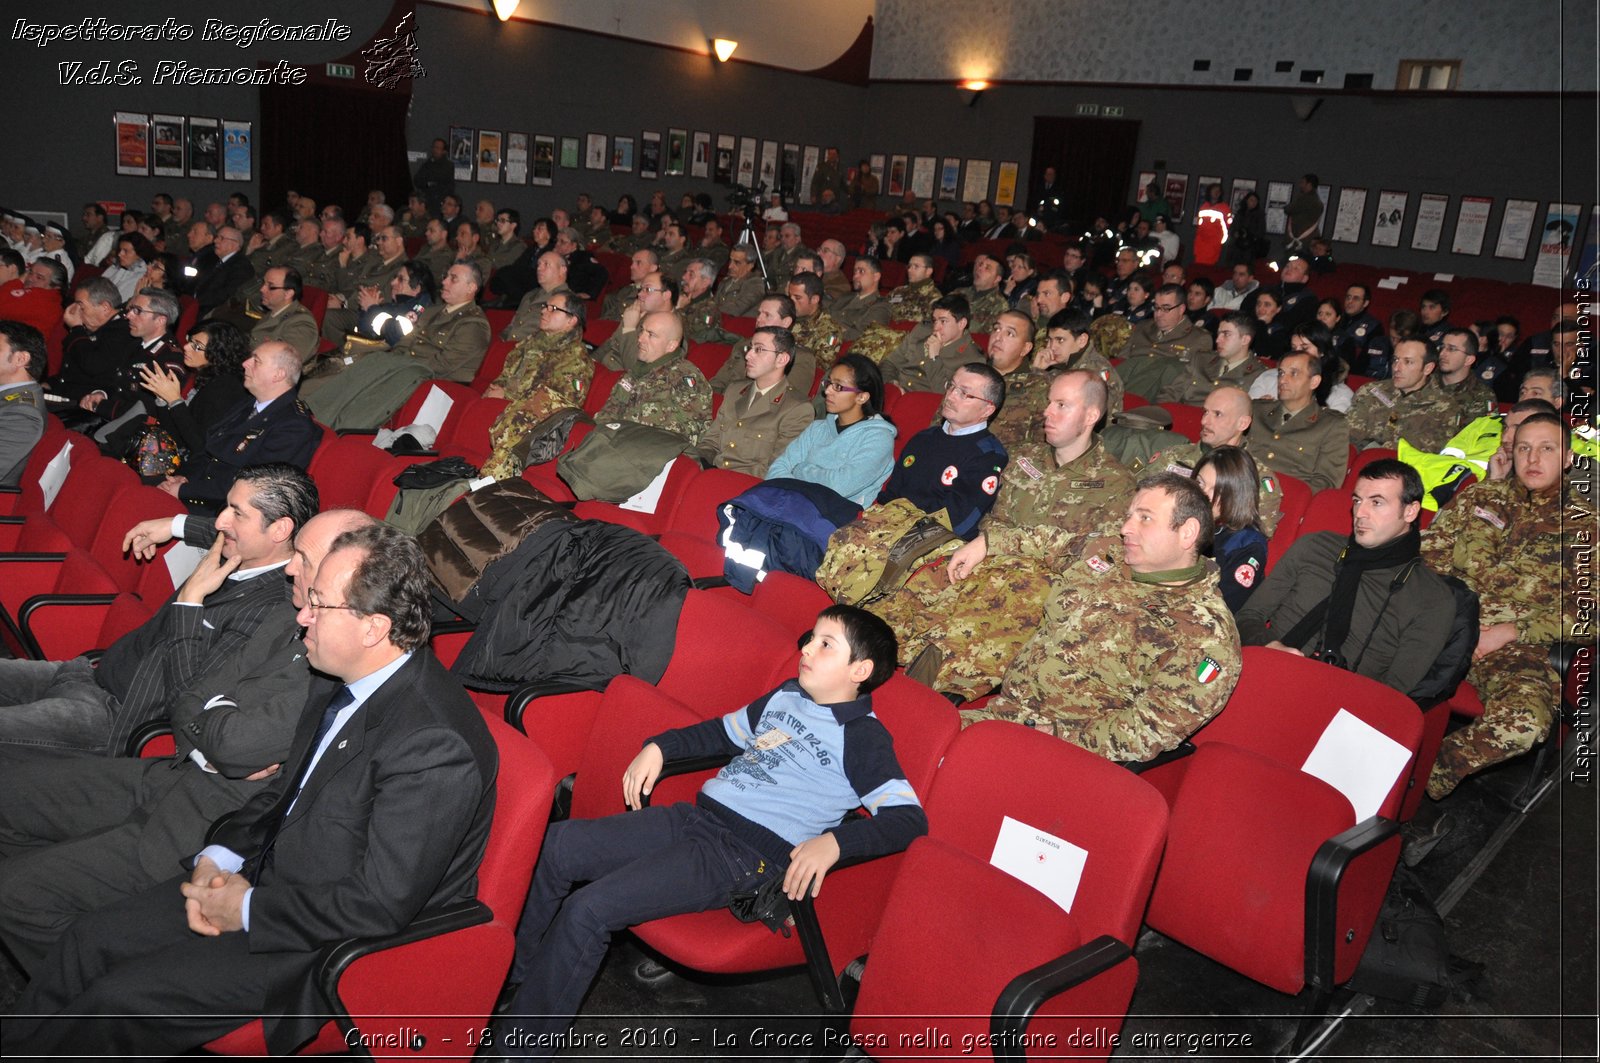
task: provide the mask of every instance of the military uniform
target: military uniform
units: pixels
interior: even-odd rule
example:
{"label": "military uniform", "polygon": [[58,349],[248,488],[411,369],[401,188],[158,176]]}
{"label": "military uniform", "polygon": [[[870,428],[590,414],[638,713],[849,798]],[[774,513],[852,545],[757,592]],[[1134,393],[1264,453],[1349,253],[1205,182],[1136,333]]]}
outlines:
{"label": "military uniform", "polygon": [[410,211],[405,211],[396,223],[404,239],[420,239],[424,237],[427,224],[431,219],[429,214],[425,211],[414,217]]}
{"label": "military uniform", "polygon": [[849,300],[853,294],[851,282],[840,269],[824,271],[821,278],[824,286],[823,305],[831,312],[835,310],[838,304]]}
{"label": "military uniform", "polygon": [[637,300],[639,293],[639,285],[635,283],[629,283],[606,296],[603,305],[600,315],[602,319],[620,321],[622,314],[628,305]]}
{"label": "military uniform", "polygon": [[1025,364],[1003,378],[1007,387],[1004,404],[990,421],[990,430],[1010,452],[1015,452],[1021,446],[1041,439],[1043,411],[1048,402],[1048,392],[1056,374],[1046,371],[1035,371]]}
{"label": "military uniform", "polygon": [[[1136,476],[1142,476],[1147,472],[1173,472],[1192,477],[1199,460],[1215,449],[1206,443],[1186,442],[1156,451],[1147,459],[1133,461],[1129,467]],[[1282,488],[1276,474],[1264,465],[1258,464],[1258,503],[1259,525],[1266,536],[1271,537],[1282,515]],[[1249,441],[1246,437],[1240,449],[1249,450]]]}
{"label": "military uniform", "polygon": [[1061,576],[1035,630],[1005,672],[1000,692],[983,709],[962,711],[964,724],[981,719],[1006,719],[1029,724],[1113,761],[1143,761],[1177,746],[1224,707],[1240,675],[1241,653],[1233,618],[1219,592],[1215,565],[1205,561],[1176,586],[1150,580],[1126,567],[1120,546],[1076,559]]}
{"label": "military uniform", "polygon": [[564,282],[553,289],[536,288],[522,297],[511,321],[500,335],[501,339],[520,342],[539,332],[539,320],[543,306],[552,297],[557,294],[566,294],[570,300],[578,298]]}
{"label": "military uniform", "polygon": [[[1458,407],[1457,421],[1451,431],[1462,426],[1479,416],[1492,415],[1498,411],[1498,400],[1493,389],[1474,372],[1470,372],[1461,383],[1452,385],[1440,381],[1440,386],[1446,395],[1454,399]],[[1424,447],[1431,450],[1436,448]]]}
{"label": "military uniform", "polygon": [[319,337],[315,316],[298,301],[294,301],[275,313],[261,317],[250,331],[249,343],[252,350],[264,342],[274,340],[288,343],[299,355],[304,366],[314,363],[319,345]]}
{"label": "military uniform", "polygon": [[247,258],[253,270],[252,278],[242,283],[234,297],[236,301],[249,304],[253,301],[259,308],[259,287],[268,269],[289,265],[297,246],[285,233],[280,234],[248,254]]}
{"label": "military uniform", "polygon": [[1011,308],[999,286],[982,293],[969,286],[954,291],[949,294],[962,296],[967,299],[969,306],[969,331],[976,333],[986,333],[990,331],[995,321],[1000,314]]}
{"label": "military uniform", "polygon": [[[741,382],[748,379],[745,358],[751,339],[744,338],[734,345],[728,358],[708,382],[715,393],[726,394]],[[793,363],[787,377],[794,387],[803,394],[809,394],[812,381],[816,379],[816,357],[809,349],[797,345],[793,352]]]}
{"label": "military uniform", "polygon": [[924,325],[903,336],[900,343],[880,364],[885,383],[896,383],[904,392],[919,391],[941,393],[949,386],[956,371],[962,366],[971,362],[986,362],[985,356],[965,331],[953,342],[942,346],[933,360],[926,356],[925,341],[931,334],[931,326]]}
{"label": "military uniform", "polygon": [[1392,347],[1384,332],[1381,322],[1369,312],[1364,311],[1354,318],[1342,314],[1333,331],[1335,350],[1352,372],[1382,378],[1389,376]]}
{"label": "military uniform", "polygon": [[489,242],[488,249],[489,259],[494,270],[504,269],[516,263],[529,251],[529,246],[518,237],[502,242],[495,233],[495,238]]}
{"label": "military uniform", "polygon": [[301,270],[305,285],[317,287],[330,292],[335,290],[337,273],[340,268],[339,257],[340,249],[337,245],[331,249],[322,248],[320,244],[314,245],[318,251],[307,259],[306,263]]}
{"label": "military uniform", "polygon": [[987,557],[964,581],[948,583],[945,566],[921,569],[900,591],[870,607],[891,625],[899,639],[902,663],[909,663],[930,647],[942,656],[935,687],[973,700],[998,685],[1012,659],[1036,627],[1055,578],[1085,540],[1119,527],[1134,489],[1133,477],[1096,440],[1089,450],[1064,466],[1056,465],[1054,449],[1038,442],[1016,448],[1001,477],[994,507],[979,525],[987,541]]}
{"label": "military uniform", "polygon": [[721,274],[728,262],[731,249],[728,245],[720,241],[710,245],[701,244],[691,249],[693,258],[704,258],[711,263],[717,274]]}
{"label": "military uniform", "polygon": [[685,335],[691,341],[697,343],[712,343],[729,342],[733,338],[721,328],[721,313],[717,305],[714,293],[709,289],[685,306],[678,308],[678,313],[684,324]]}
{"label": "military uniform", "polygon": [[1219,353],[1212,351],[1191,358],[1185,370],[1168,380],[1157,393],[1156,400],[1200,406],[1215,388],[1221,386],[1234,386],[1248,393],[1250,385],[1267,367],[1251,353],[1233,367],[1228,367]]}
{"label": "military uniform", "polygon": [[864,295],[852,295],[831,307],[830,313],[839,326],[843,340],[852,342],[860,338],[866,328],[872,325],[888,326],[890,319],[890,304],[878,293],[874,291]]}
{"label": "military uniform", "polygon": [[[898,349],[910,333],[887,325],[873,324],[867,326],[851,344],[849,353],[861,356],[881,366],[884,360]],[[924,338],[931,333],[931,326],[925,323],[916,327],[912,332],[917,332]]]}
{"label": "military uniform", "polygon": [[894,289],[887,297],[890,307],[892,321],[921,323],[930,320],[933,304],[943,296],[932,278],[928,277],[921,281]]}
{"label": "military uniform", "polygon": [[653,363],[634,363],[617,382],[605,404],[595,416],[596,424],[629,421],[678,433],[694,443],[707,427],[711,414],[711,391],[702,373],[680,353],[675,352]]}
{"label": "military uniform", "polygon": [[810,350],[825,373],[831,367],[838,355],[842,340],[840,327],[826,311],[819,309],[816,314],[808,318],[796,318],[791,330],[797,345]]}
{"label": "military uniform", "polygon": [[760,272],[753,271],[743,278],[726,277],[715,291],[718,307],[722,314],[735,317],[746,317],[755,316],[761,300],[768,294]]}
{"label": "military uniform", "polygon": [[815,254],[803,244],[798,244],[792,249],[786,249],[781,245],[766,255],[766,259],[769,281],[773,290],[782,292],[793,274],[795,261],[801,256]]}
{"label": "military uniform", "polygon": [[1123,384],[1114,367],[1100,352],[1093,340],[1086,347],[1062,366],[1062,370],[1083,370],[1098,375],[1108,388],[1107,417],[1110,418],[1122,413],[1125,407]]}
{"label": "military uniform", "polygon": [[1260,465],[1304,481],[1313,492],[1341,485],[1348,469],[1349,453],[1349,429],[1344,417],[1334,411],[1321,408],[1313,399],[1295,415],[1288,414],[1279,400],[1256,400],[1253,404],[1253,420],[1248,433],[1252,454]]}
{"label": "military uniform", "polygon": [[669,277],[675,281],[681,280],[683,272],[688,263],[698,257],[686,245],[678,250],[670,252],[658,247],[658,269],[665,277]]}
{"label": "military uniform", "polygon": [[575,329],[562,333],[539,333],[519,344],[509,356],[503,373],[493,382],[505,391],[508,404],[489,431],[491,454],[481,466],[480,475],[503,479],[521,474],[523,464],[516,452],[530,431],[557,409],[582,406],[593,378],[595,363],[586,350],[581,333]]}
{"label": "military uniform", "polygon": [[364,287],[375,287],[385,299],[390,295],[390,283],[406,262],[403,254],[386,262],[377,251],[369,251],[358,260],[347,265],[335,276],[336,294],[343,296],[346,305],[342,307],[329,307],[324,314],[322,330],[323,337],[335,343],[341,342],[346,333],[354,331],[359,323],[360,315],[359,290]]}
{"label": "military uniform", "polygon": [[[609,369],[620,371],[626,371],[638,364],[638,330],[624,330],[619,328],[599,347],[594,350],[592,356],[595,361]],[[671,354],[675,356],[687,356],[689,342],[686,334]]]}
{"label": "military uniform", "polygon": [[1371,448],[1394,448],[1401,437],[1425,452],[1439,452],[1460,427],[1462,418],[1457,398],[1440,386],[1436,374],[1428,374],[1421,387],[1402,394],[1391,379],[1374,381],[1362,387],[1356,394],[1346,418],[1350,441],[1359,451]]}
{"label": "military uniform", "polygon": [[0,389],[0,486],[13,487],[18,485],[32,451],[44,433],[45,405],[42,388],[34,381],[27,382]]}
{"label": "military uniform", "polygon": [[1170,380],[1181,375],[1194,357],[1212,352],[1214,348],[1212,338],[1206,330],[1184,317],[1172,328],[1162,332],[1152,319],[1134,326],[1122,351],[1122,363],[1116,368],[1127,391],[1152,400]]}
{"label": "military uniform", "polygon": [[1442,799],[1467,775],[1531,749],[1548,731],[1559,696],[1560,678],[1547,657],[1550,644],[1565,640],[1593,644],[1592,599],[1587,584],[1580,586],[1570,573],[1587,571],[1592,554],[1595,511],[1592,502],[1557,491],[1536,495],[1513,479],[1477,483],[1461,493],[1435,520],[1423,538],[1423,558],[1437,571],[1462,578],[1480,597],[1480,625],[1516,624],[1516,639],[1499,649],[1475,659],[1467,678],[1477,688],[1485,709],[1482,718],[1444,738],[1428,786],[1429,796]]}
{"label": "military uniform", "polygon": [[805,390],[797,387],[791,378],[783,378],[765,395],[756,394],[755,381],[748,379],[729,388],[711,426],[700,439],[696,457],[711,466],[743,472],[758,477],[764,476],[768,467],[784,449],[813,422],[812,409]]}
{"label": "military uniform", "polygon": [[425,246],[419,251],[417,258],[427,266],[432,274],[436,284],[442,283],[443,279],[455,262],[455,254],[453,248],[446,242],[438,248],[432,248]]}

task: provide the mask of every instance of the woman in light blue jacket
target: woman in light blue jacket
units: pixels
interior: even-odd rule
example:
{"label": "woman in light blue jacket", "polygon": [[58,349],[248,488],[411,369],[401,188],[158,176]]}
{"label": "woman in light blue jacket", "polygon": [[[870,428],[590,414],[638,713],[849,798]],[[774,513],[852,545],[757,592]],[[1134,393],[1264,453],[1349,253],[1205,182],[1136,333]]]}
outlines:
{"label": "woman in light blue jacket", "polygon": [[878,366],[864,356],[848,354],[839,359],[824,379],[822,392],[828,416],[810,425],[772,464],[765,475],[768,480],[785,477],[819,483],[864,507],[873,501],[893,467],[896,428],[881,415],[884,383]]}

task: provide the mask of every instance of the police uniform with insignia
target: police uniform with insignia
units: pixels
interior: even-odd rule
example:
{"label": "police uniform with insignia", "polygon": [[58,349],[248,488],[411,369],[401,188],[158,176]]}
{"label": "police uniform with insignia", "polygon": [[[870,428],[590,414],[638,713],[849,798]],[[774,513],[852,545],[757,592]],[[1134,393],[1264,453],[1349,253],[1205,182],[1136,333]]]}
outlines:
{"label": "police uniform with insignia", "polygon": [[281,461],[302,469],[306,468],[322,439],[322,431],[313,420],[311,413],[292,388],[257,412],[254,398],[247,398],[216,423],[207,433],[204,455],[186,462],[182,471],[187,480],[180,489],[179,498],[194,511],[213,513],[220,510],[239,471],[246,466]]}
{"label": "police uniform with insignia", "polygon": [[1349,461],[1349,429],[1344,417],[1335,411],[1324,409],[1313,399],[1297,413],[1290,415],[1279,400],[1256,400],[1253,404],[1253,419],[1248,436],[1251,452],[1258,462],[1279,473],[1293,476],[1305,482],[1314,492],[1343,484]]}
{"label": "police uniform with insignia", "polygon": [[1229,367],[1219,352],[1212,351],[1191,358],[1185,371],[1175,376],[1162,386],[1156,397],[1157,402],[1171,402],[1200,406],[1216,387],[1225,385],[1239,388],[1248,393],[1251,383],[1268,368],[1252,354],[1248,354],[1236,365]]}
{"label": "police uniform with insignia", "polygon": [[1119,545],[1102,552],[1089,552],[1066,568],[1043,610],[1042,618],[1005,672],[1000,692],[981,709],[962,711],[964,725],[980,719],[1003,719],[1031,725],[1113,761],[1143,761],[1176,747],[1223,708],[1239,678],[1241,662],[1239,639],[1232,617],[1217,588],[1216,566],[1206,560],[1178,572],[1140,574],[1127,567]]}
{"label": "police uniform with insignia", "polygon": [[711,391],[702,373],[678,351],[651,363],[635,362],[617,382],[605,404],[595,416],[596,423],[632,422],[677,433],[694,443],[706,428],[711,416]]}
{"label": "police uniform with insignia", "polygon": [[45,413],[43,390],[37,382],[27,381],[0,388],[0,486],[13,487],[19,484],[29,457],[43,434]]}
{"label": "police uniform with insignia", "polygon": [[805,390],[796,387],[792,378],[784,377],[766,394],[758,393],[754,380],[748,379],[729,388],[710,427],[700,439],[695,456],[709,466],[743,472],[758,477],[764,476],[768,467],[793,439],[797,438],[813,421],[812,409]]}
{"label": "police uniform with insignia", "polygon": [[1358,451],[1373,448],[1394,448],[1401,437],[1419,449],[1430,452],[1439,452],[1457,431],[1463,421],[1457,398],[1440,385],[1436,373],[1429,373],[1421,386],[1409,392],[1400,392],[1392,379],[1374,381],[1362,387],[1356,394],[1346,418],[1350,442]]}

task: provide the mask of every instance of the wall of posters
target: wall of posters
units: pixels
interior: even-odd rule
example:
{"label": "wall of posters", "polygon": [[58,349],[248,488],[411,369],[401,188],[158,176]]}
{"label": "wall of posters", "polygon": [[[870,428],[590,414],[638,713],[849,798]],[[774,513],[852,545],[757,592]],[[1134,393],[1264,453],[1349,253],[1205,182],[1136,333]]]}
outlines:
{"label": "wall of posters", "polygon": [[639,166],[641,178],[652,179],[659,177],[661,167],[661,134],[653,131],[645,131],[641,133]]}
{"label": "wall of posters", "polygon": [[1543,225],[1538,238],[1538,247],[1532,278],[1534,284],[1549,287],[1562,287],[1565,283],[1566,266],[1570,258],[1581,210],[1580,204],[1552,203],[1547,207]]}
{"label": "wall of posters", "polygon": [[[530,183],[537,186],[552,186],[555,167],[554,155],[555,151],[555,137],[546,135],[539,135],[534,137]],[[573,166],[568,168],[576,168],[577,145],[576,138],[563,138],[563,154],[562,165],[566,166],[566,141],[570,139],[572,143]]]}
{"label": "wall of posters", "polygon": [[479,130],[477,139],[476,180],[485,183],[498,183],[502,161],[502,134],[498,131]]}
{"label": "wall of posters", "polygon": [[959,189],[960,165],[960,157],[944,157],[941,169],[938,192],[938,198],[942,200],[954,200]]}
{"label": "wall of posters", "polygon": [[252,122],[225,120],[223,124],[223,176],[226,181],[247,182],[252,179]]}
{"label": "wall of posters", "polygon": [[961,197],[963,201],[975,203],[988,198],[992,161],[983,159],[967,159],[966,170]]}
{"label": "wall of posters", "polygon": [[667,157],[665,173],[669,176],[682,176],[687,172],[688,152],[688,132],[683,129],[669,129],[667,141]]}
{"label": "wall of posters", "polygon": [[605,170],[607,165],[607,139],[605,134],[589,133],[586,138],[585,159],[586,168],[592,170]]}
{"label": "wall of posters", "polygon": [[753,187],[755,183],[757,144],[756,139],[751,137],[740,137],[736,179],[737,183],[748,188]]}
{"label": "wall of posters", "polygon": [[696,131],[692,138],[691,169],[691,176],[702,179],[711,175],[711,134],[707,132]]}
{"label": "wall of posters", "polygon": [[1018,163],[1014,162],[1001,162],[998,169],[994,201],[995,205],[1015,206],[1017,184]]}
{"label": "wall of posters", "polygon": [[152,174],[159,177],[183,177],[185,173],[185,120],[182,116],[161,114],[152,115]]}
{"label": "wall of posters", "polygon": [[1492,197],[1463,196],[1452,241],[1452,253],[1477,256],[1481,253],[1493,202]]}
{"label": "wall of posters", "polygon": [[720,184],[733,184],[735,137],[731,134],[718,134],[716,144],[714,179]]}
{"label": "wall of posters", "polygon": [[188,123],[188,157],[189,177],[215,179],[220,175],[220,122],[213,118],[190,117]]}
{"label": "wall of posters", "polygon": [[893,155],[890,161],[888,181],[885,190],[888,195],[898,197],[904,194],[907,180],[907,155]]}
{"label": "wall of posters", "polygon": [[1353,243],[1359,242],[1365,207],[1368,193],[1367,189],[1348,186],[1341,190],[1331,235],[1333,241]]}
{"label": "wall of posters", "polygon": [[1268,181],[1267,193],[1264,205],[1266,231],[1270,234],[1284,234],[1286,229],[1286,209],[1292,194],[1292,186],[1290,182]]}
{"label": "wall of posters", "polygon": [[1525,257],[1538,204],[1534,201],[1518,199],[1508,199],[1502,216],[1501,225],[1494,254],[1498,258],[1519,260]]}
{"label": "wall of posters", "polygon": [[918,156],[913,159],[911,186],[911,190],[918,199],[933,198],[936,161],[933,156]]}
{"label": "wall of posters", "polygon": [[1381,190],[1378,198],[1377,211],[1370,243],[1378,247],[1398,247],[1402,228],[1404,224],[1408,199],[1408,193],[1396,191]]}
{"label": "wall of posters", "polygon": [[474,130],[470,127],[460,127],[452,126],[449,130],[448,144],[450,157],[454,170],[454,178],[458,181],[470,180],[473,176]]}
{"label": "wall of posters", "polygon": [[1449,201],[1448,195],[1426,193],[1421,195],[1411,242],[1412,249],[1432,252],[1438,250]]}
{"label": "wall of posters", "polygon": [[779,189],[778,174],[778,144],[774,141],[763,141],[761,147],[758,183],[770,192]]}

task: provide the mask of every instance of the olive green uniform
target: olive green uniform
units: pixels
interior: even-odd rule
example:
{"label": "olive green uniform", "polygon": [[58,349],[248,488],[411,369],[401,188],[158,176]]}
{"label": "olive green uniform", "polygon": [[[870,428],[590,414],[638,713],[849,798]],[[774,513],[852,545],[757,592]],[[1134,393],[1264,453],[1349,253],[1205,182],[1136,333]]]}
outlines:
{"label": "olive green uniform", "polygon": [[639,292],[639,285],[635,283],[629,283],[606,296],[601,313],[601,319],[620,321],[622,314],[628,305],[637,300]]}
{"label": "olive green uniform", "polygon": [[299,355],[304,366],[314,361],[319,344],[318,328],[314,315],[299,302],[293,301],[276,313],[262,317],[250,331],[249,344],[253,350],[264,342],[276,340],[288,343]]}
{"label": "olive green uniform", "polygon": [[744,472],[757,477],[764,476],[768,467],[799,434],[813,422],[812,409],[805,390],[796,388],[790,378],[783,378],[765,395],[758,394],[752,379],[729,388],[710,427],[701,438],[695,456],[710,466]]}
{"label": "olive green uniform", "polygon": [[761,300],[767,295],[765,284],[759,272],[754,271],[742,278],[726,277],[715,291],[718,307],[722,314],[734,317],[747,317],[754,316]]}
{"label": "olive green uniform", "polygon": [[887,298],[891,312],[891,321],[924,323],[931,318],[933,304],[943,296],[932,278],[928,277],[919,282],[903,285],[891,291]]}
{"label": "olive green uniform", "polygon": [[[1444,393],[1454,399],[1459,410],[1457,428],[1462,427],[1476,417],[1495,414],[1499,410],[1498,400],[1492,388],[1470,370],[1464,381],[1454,385],[1447,384],[1440,380],[1440,386]],[[1437,377],[1437,372],[1429,376]]]}
{"label": "olive green uniform", "polygon": [[1252,454],[1258,462],[1280,474],[1293,476],[1305,482],[1314,492],[1342,485],[1348,468],[1349,454],[1349,427],[1341,414],[1320,407],[1313,399],[1295,415],[1289,415],[1279,400],[1256,400],[1253,404],[1253,419],[1248,435]]}
{"label": "olive green uniform", "polygon": [[1214,389],[1220,386],[1232,386],[1248,392],[1251,383],[1268,368],[1252,354],[1248,354],[1236,366],[1228,367],[1218,352],[1213,351],[1190,358],[1186,367],[1166,382],[1157,393],[1156,401],[1200,406]]}
{"label": "olive green uniform", "polygon": [[1195,356],[1213,352],[1214,346],[1210,333],[1184,317],[1172,329],[1160,330],[1154,321],[1144,321],[1133,327],[1122,351],[1122,362],[1116,367],[1126,390],[1147,399],[1154,400],[1168,382],[1183,373]]}
{"label": "olive green uniform", "polygon": [[941,347],[937,355],[931,359],[926,355],[925,340],[932,334],[930,325],[924,325],[902,336],[901,343],[880,363],[884,381],[898,385],[905,392],[917,391],[941,393],[947,389],[956,371],[968,363],[986,361],[985,356],[965,331],[954,341]]}
{"label": "olive green uniform", "polygon": [[951,294],[964,296],[969,303],[969,331],[976,333],[986,333],[990,331],[995,321],[1000,314],[1011,308],[999,286],[980,293],[974,288],[969,286],[954,290]]}
{"label": "olive green uniform", "polygon": [[[709,381],[711,388],[717,393],[726,394],[736,385],[747,379],[745,356],[751,341],[746,337],[733,346],[729,357]],[[787,378],[801,394],[809,394],[812,381],[816,379],[816,357],[808,348],[796,346],[793,352],[793,363]]]}
{"label": "olive green uniform", "polygon": [[840,327],[842,340],[852,342],[858,339],[870,325],[888,326],[890,319],[890,305],[878,292],[874,291],[864,295],[854,294],[832,306],[829,312]]}

